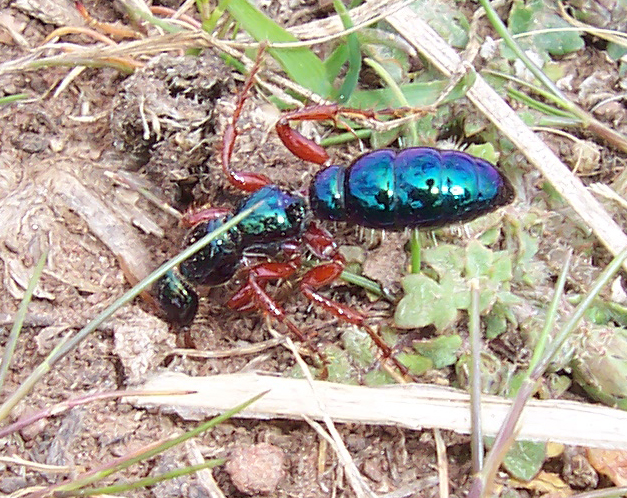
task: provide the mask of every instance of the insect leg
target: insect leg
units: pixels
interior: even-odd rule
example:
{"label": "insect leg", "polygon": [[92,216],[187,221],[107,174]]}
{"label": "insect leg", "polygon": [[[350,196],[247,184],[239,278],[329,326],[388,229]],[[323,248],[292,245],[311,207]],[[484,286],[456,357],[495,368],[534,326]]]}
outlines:
{"label": "insect leg", "polygon": [[228,208],[212,207],[202,207],[199,209],[190,209],[184,213],[180,221],[180,225],[186,228],[191,228],[202,222],[220,218],[232,214],[232,210]]}
{"label": "insect leg", "polygon": [[227,127],[224,133],[222,145],[221,157],[222,167],[224,173],[231,184],[241,190],[248,192],[254,192],[267,185],[272,183],[266,176],[259,174],[247,172],[233,171],[230,168],[230,162],[232,155],[236,138],[239,134],[237,128],[237,124],[246,99],[251,88],[254,82],[254,78],[260,67],[265,47],[262,45],[259,50],[255,64],[248,74],[243,87],[237,98],[235,110],[233,114],[231,122]]}
{"label": "insect leg", "polygon": [[404,377],[411,377],[408,370],[394,355],[392,349],[388,346],[374,329],[366,323],[366,317],[361,313],[353,308],[337,302],[318,293],[319,289],[330,284],[340,277],[345,265],[344,259],[339,253],[330,233],[324,229],[312,223],[303,237],[307,244],[318,257],[325,257],[331,261],[320,264],[306,273],[300,283],[301,292],[311,301],[343,321],[356,325],[365,330],[382,353],[384,359],[389,358]]}
{"label": "insect leg", "polygon": [[288,278],[300,267],[300,255],[286,263],[274,262],[261,263],[250,268],[247,283],[233,295],[227,304],[229,308],[239,311],[249,311],[255,309],[261,310],[265,314],[271,316],[281,323],[285,324],[296,337],[302,342],[308,344],[323,364],[326,372],[327,357],[308,339],[306,334],[301,331],[299,327],[288,318],[282,306],[273,299],[266,291],[266,284],[271,281]]}
{"label": "insect leg", "polygon": [[371,111],[343,107],[336,104],[330,104],[328,105],[318,105],[310,106],[283,114],[276,125],[276,130],[279,137],[287,148],[296,156],[307,161],[322,165],[329,161],[329,156],[325,149],[314,141],[307,138],[302,135],[297,131],[290,127],[289,121],[318,121],[331,119],[337,122],[339,115],[354,116],[364,118],[375,119],[375,114]]}

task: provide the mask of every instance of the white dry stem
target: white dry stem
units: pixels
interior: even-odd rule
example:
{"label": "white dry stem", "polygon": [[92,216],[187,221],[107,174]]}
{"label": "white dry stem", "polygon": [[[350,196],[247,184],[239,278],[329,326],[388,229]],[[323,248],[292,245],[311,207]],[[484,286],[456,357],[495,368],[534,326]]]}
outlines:
{"label": "white dry stem", "polygon": [[[180,373],[161,373],[141,387],[146,391],[188,392],[191,385],[198,392],[187,395],[128,397],[128,401],[139,407],[158,407],[164,411],[173,412],[186,419],[204,419],[231,408],[268,389],[269,393],[237,416],[245,418],[302,420],[304,416],[323,421],[327,416],[335,422],[386,425],[418,430],[436,428],[467,434],[471,432],[469,395],[461,390],[432,385],[412,384],[371,387],[265,376],[253,373],[219,375],[208,377],[189,377]],[[573,445],[614,449],[627,449],[627,412],[612,408],[570,401],[552,400],[530,400],[523,413],[518,437],[522,440],[550,441]],[[509,410],[511,400],[485,394],[481,406],[484,435],[495,436]],[[318,400],[325,406],[322,410]]]}
{"label": "white dry stem", "polygon": [[[513,142],[530,163],[540,171],[543,175],[566,200],[593,231],[606,248],[615,256],[627,245],[627,237],[620,227],[603,208],[581,182],[559,159],[547,146],[517,115],[511,108],[481,76],[477,75],[475,83],[467,92],[467,96],[475,105],[509,140]],[[388,22],[445,75],[450,76],[461,66],[462,61],[459,55],[432,29],[425,23],[410,8],[405,8],[385,18]]]}

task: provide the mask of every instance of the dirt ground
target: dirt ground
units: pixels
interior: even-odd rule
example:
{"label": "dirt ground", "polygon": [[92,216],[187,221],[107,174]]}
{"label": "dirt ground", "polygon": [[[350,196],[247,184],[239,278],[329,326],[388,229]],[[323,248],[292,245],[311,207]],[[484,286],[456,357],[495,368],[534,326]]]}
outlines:
{"label": "dirt ground", "polygon": [[[147,60],[145,67],[130,77],[110,68],[88,68],[74,78],[64,90],[54,94],[69,71],[65,66],[0,75],[0,87],[5,95],[23,92],[43,98],[0,107],[0,260],[3,291],[0,295],[1,338],[5,341],[36,261],[47,251],[47,263],[31,304],[2,395],[4,401],[62,338],[82,327],[129,288],[129,279],[139,279],[180,250],[185,232],[175,219],[111,177],[115,172],[146,188],[179,211],[198,204],[233,207],[241,196],[226,183],[218,162],[222,133],[231,115],[242,79],[209,50],[196,58],[164,53]],[[240,282],[237,278],[227,286],[204,291],[197,319],[184,331],[165,322],[152,304],[139,298],[118,312],[50,371],[11,415],[13,421],[65,400],[140,385],[151,373],[165,369],[197,376],[253,370],[287,374],[295,368],[291,353],[279,345],[252,355],[205,359],[170,353],[174,347],[213,351],[253,345],[271,338],[261,314],[233,313],[223,306]],[[22,471],[16,464],[0,463],[0,492],[7,495],[32,486],[45,486],[197,425],[173,416],[137,409],[113,399],[81,405],[57,417],[42,420],[0,441],[1,453],[60,468]],[[270,496],[299,497],[353,496],[334,454],[307,423],[278,420],[264,422],[232,419],[195,440],[126,471],[120,479],[138,479],[192,463],[197,458],[231,458],[247,470],[257,458],[270,461],[265,479],[278,472],[278,487],[269,489]],[[344,424],[338,427],[351,455],[372,490],[381,495],[430,497],[438,494],[436,451],[432,432]],[[287,154],[270,127],[277,117],[275,109],[252,96],[245,108],[233,163],[247,171],[262,172],[283,186],[300,191],[316,169]],[[358,251],[370,246],[365,272],[396,292],[405,265],[404,236],[394,234],[372,243],[347,226],[331,227],[339,241]],[[339,342],[347,326],[312,306],[288,285],[273,290],[291,318],[330,343]],[[468,438],[445,432],[452,497],[465,495],[471,466]],[[187,497],[211,496],[208,485],[193,474],[133,492],[130,496]],[[9,17],[26,41],[35,47],[54,28],[44,20],[0,0],[0,15]],[[389,322],[394,308],[385,302],[370,303],[365,294],[346,284],[337,284],[328,294],[375,317],[373,323]],[[227,497],[243,496],[244,483],[233,484],[244,471],[233,464],[212,471],[218,486]],[[0,63],[23,56],[25,51],[0,29]],[[106,22],[120,18],[114,8],[87,2],[91,14]],[[347,163],[359,152],[346,146],[333,151],[337,163]],[[453,380],[453,372],[431,374],[431,380],[446,384]],[[621,120],[623,110],[608,109],[606,119]],[[615,168],[604,176],[611,177],[623,166],[614,160]],[[580,58],[594,59],[594,53],[583,50]],[[420,333],[416,330],[405,337],[408,344]],[[246,455],[253,444],[262,455]],[[151,110],[147,117],[138,114],[141,107]]]}

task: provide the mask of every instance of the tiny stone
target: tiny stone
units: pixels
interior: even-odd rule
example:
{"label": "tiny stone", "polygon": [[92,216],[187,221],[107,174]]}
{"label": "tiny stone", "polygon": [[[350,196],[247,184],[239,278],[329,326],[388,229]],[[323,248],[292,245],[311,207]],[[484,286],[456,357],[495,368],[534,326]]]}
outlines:
{"label": "tiny stone", "polygon": [[24,427],[19,431],[24,440],[28,441],[33,439],[39,435],[44,429],[47,426],[48,422],[46,418],[42,418]]}
{"label": "tiny stone", "polygon": [[226,465],[226,469],[235,487],[241,492],[249,495],[260,494],[268,494],[274,491],[285,474],[283,467],[284,463],[284,455],[281,449],[268,443],[262,443],[252,446],[236,448]]}
{"label": "tiny stone", "polygon": [[27,480],[23,477],[16,476],[14,477],[3,477],[0,481],[0,492],[7,495],[13,493],[17,491],[25,488],[27,484]]}
{"label": "tiny stone", "polygon": [[383,475],[380,462],[373,459],[368,459],[363,462],[362,467],[362,472],[373,481],[379,483],[383,480]]}

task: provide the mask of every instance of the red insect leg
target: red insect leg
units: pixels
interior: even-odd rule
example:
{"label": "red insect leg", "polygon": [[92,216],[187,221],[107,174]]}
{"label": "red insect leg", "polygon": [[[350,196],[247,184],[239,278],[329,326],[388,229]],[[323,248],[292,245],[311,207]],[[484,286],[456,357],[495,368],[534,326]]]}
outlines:
{"label": "red insect leg", "polygon": [[383,340],[375,330],[366,323],[366,317],[357,310],[327,298],[318,293],[318,289],[330,284],[340,276],[345,266],[344,258],[337,251],[337,247],[329,232],[312,223],[303,237],[313,253],[320,257],[332,258],[331,262],[323,263],[308,271],[304,276],[300,285],[301,292],[314,303],[320,306],[340,319],[364,329],[368,333],[372,340],[380,350],[384,358],[389,358],[405,377],[411,377],[407,369],[394,355],[392,350]]}
{"label": "red insect leg", "polygon": [[231,171],[230,164],[236,138],[239,134],[237,128],[237,124],[246,99],[253,84],[255,75],[260,68],[264,47],[262,46],[259,51],[255,64],[249,73],[245,81],[244,86],[238,96],[235,109],[231,122],[227,127],[224,133],[221,156],[223,171],[230,183],[237,188],[247,192],[254,192],[272,182],[264,175],[249,172]]}
{"label": "red insect leg", "polygon": [[233,212],[228,208],[213,207],[209,208],[205,208],[195,209],[191,209],[184,213],[180,221],[180,225],[186,228],[190,228],[202,222],[219,218],[227,215]]}
{"label": "red insect leg", "polygon": [[277,123],[276,130],[278,135],[286,147],[296,156],[307,161],[322,165],[329,161],[329,156],[325,149],[315,142],[305,137],[295,130],[290,127],[289,121],[318,121],[331,119],[336,122],[340,115],[349,115],[375,119],[375,114],[371,111],[342,107],[336,104],[318,105],[310,106],[284,114]]}
{"label": "red insect leg", "polygon": [[[271,316],[280,322],[285,324],[300,341],[308,343],[307,337],[287,316],[281,305],[274,300],[266,291],[266,284],[271,281],[288,278],[295,273],[300,264],[300,256],[286,263],[268,262],[252,266],[249,270],[247,283],[226,303],[231,309],[239,311],[248,311],[254,309],[259,309],[265,314]],[[327,359],[316,347],[310,344],[312,348],[325,364]]]}

